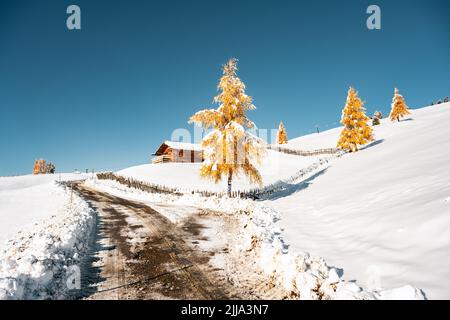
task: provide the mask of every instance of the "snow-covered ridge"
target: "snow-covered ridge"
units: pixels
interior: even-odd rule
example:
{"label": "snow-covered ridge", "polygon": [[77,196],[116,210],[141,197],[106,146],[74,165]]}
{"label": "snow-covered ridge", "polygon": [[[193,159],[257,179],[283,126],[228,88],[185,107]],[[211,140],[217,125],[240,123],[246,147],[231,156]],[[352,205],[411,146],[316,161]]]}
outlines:
{"label": "snow-covered ridge", "polygon": [[[93,209],[81,198],[75,194],[71,195],[67,189],[64,193],[65,204],[61,207],[51,216],[40,221],[27,231],[20,232],[2,247],[0,253],[0,299],[60,299],[67,298],[70,290],[77,288],[80,274],[80,265],[87,254],[92,233],[96,219],[96,215]],[[53,182],[54,188],[62,188]]]}

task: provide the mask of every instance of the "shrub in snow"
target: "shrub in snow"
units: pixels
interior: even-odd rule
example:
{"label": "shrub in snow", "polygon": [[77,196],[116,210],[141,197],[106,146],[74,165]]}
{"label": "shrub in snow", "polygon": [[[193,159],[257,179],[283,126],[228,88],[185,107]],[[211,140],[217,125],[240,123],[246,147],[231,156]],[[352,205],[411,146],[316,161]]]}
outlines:
{"label": "shrub in snow", "polygon": [[375,117],[379,119],[383,119],[383,115],[382,112],[378,111],[375,111],[374,116]]}
{"label": "shrub in snow", "polygon": [[378,112],[375,112],[373,117],[372,118],[372,124],[373,126],[380,125],[380,119],[382,119],[382,115],[381,112],[377,111]]}
{"label": "shrub in snow", "polygon": [[55,166],[54,164],[43,159],[38,159],[40,160],[36,160],[34,164],[33,173],[34,175],[41,174],[54,174],[55,172]]}

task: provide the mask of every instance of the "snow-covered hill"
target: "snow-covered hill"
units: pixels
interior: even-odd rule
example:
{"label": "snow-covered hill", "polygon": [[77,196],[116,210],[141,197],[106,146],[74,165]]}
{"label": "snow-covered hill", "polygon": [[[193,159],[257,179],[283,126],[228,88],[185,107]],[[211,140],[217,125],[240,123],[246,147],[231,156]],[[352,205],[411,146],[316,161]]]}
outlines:
{"label": "snow-covered hill", "polygon": [[[429,298],[450,298],[450,113],[450,103],[414,110],[411,116],[399,123],[383,120],[380,126],[375,127],[376,142],[360,152],[347,155],[333,162],[331,166],[306,181],[291,186],[286,193],[265,203],[281,213],[282,218],[279,224],[284,230],[284,234],[293,249],[325,257],[328,263],[345,268],[345,279],[357,279],[360,284],[366,287],[396,287],[407,283],[423,289]],[[340,127],[322,133],[305,136],[291,141],[288,146],[307,150],[312,149],[334,147],[338,138]]]}
{"label": "snow-covered hill", "polygon": [[[223,179],[222,183],[216,184],[212,181],[201,178],[199,172],[201,163],[165,163],[163,164],[147,164],[128,168],[118,172],[121,176],[132,177],[144,181],[169,187],[187,190],[205,190],[222,192],[226,190],[226,179]],[[318,161],[322,157],[300,157],[292,155],[283,154],[269,150],[259,169],[262,176],[264,185],[268,185],[283,179],[289,178],[302,168],[305,168]],[[254,188],[255,186],[250,184],[246,177],[241,176],[233,179],[233,190],[238,190],[242,191]]]}

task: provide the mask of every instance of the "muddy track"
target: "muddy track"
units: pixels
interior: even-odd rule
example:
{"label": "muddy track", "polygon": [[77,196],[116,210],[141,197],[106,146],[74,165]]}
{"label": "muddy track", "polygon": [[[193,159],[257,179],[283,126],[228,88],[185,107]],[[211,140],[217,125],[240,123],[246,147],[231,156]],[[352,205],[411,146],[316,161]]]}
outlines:
{"label": "muddy track", "polygon": [[77,298],[92,299],[227,299],[250,298],[241,295],[209,264],[209,260],[214,253],[201,251],[185,241],[187,232],[195,235],[198,226],[194,221],[183,228],[175,225],[158,212],[146,205],[116,197],[87,187],[80,183],[73,185],[74,190],[82,196],[99,212],[98,227],[98,233],[91,256],[82,273],[82,290]]}

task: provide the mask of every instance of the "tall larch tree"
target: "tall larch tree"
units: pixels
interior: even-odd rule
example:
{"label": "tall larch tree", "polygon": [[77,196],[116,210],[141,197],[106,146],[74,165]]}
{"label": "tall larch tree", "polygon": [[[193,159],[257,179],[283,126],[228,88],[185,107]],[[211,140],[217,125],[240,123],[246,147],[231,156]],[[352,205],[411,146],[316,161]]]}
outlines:
{"label": "tall larch tree", "polygon": [[280,122],[279,127],[277,134],[277,144],[287,144],[288,142],[288,140],[285,128],[283,122]]}
{"label": "tall larch tree", "polygon": [[252,134],[247,129],[256,129],[255,124],[247,118],[246,112],[255,109],[250,96],[246,95],[244,84],[237,75],[237,60],[232,58],[223,67],[223,74],[218,85],[219,94],[214,98],[214,102],[219,104],[219,108],[199,111],[190,118],[188,122],[199,124],[205,129],[213,129],[201,140],[205,159],[200,171],[202,177],[209,178],[219,183],[225,175],[228,180],[228,195],[231,195],[232,179],[242,173],[248,177],[251,183],[262,185],[262,178],[256,166],[260,163],[265,152],[265,146],[263,141]]}
{"label": "tall larch tree", "polygon": [[368,124],[369,119],[366,115],[362,100],[358,96],[357,91],[351,87],[348,92],[347,101],[342,113],[341,123],[343,124],[344,128],[341,132],[337,147],[347,151],[354,152],[358,151],[358,146],[363,145],[373,140],[372,128]]}
{"label": "tall larch tree", "polygon": [[395,92],[392,103],[390,117],[391,121],[400,121],[400,118],[405,116],[411,114],[408,107],[405,102],[403,96],[399,94],[399,92],[397,88],[395,88]]}

